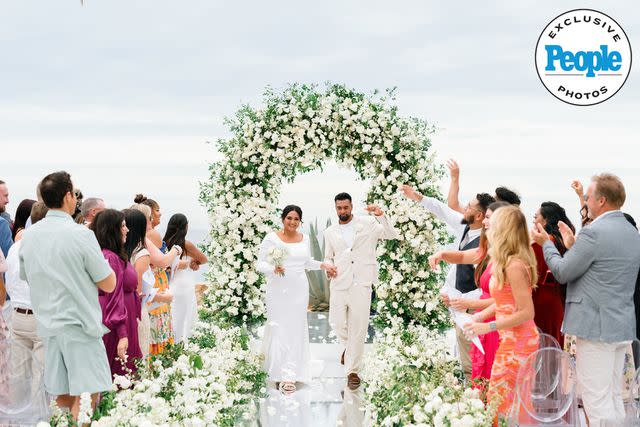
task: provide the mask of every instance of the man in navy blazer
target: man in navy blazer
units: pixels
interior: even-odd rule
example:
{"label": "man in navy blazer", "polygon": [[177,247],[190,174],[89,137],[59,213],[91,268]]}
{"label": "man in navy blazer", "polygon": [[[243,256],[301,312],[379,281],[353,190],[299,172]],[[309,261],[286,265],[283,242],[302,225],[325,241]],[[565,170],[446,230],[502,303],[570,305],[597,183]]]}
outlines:
{"label": "man in navy blazer", "polygon": [[626,219],[620,209],[625,202],[626,194],[623,184],[617,176],[610,174],[601,174],[593,177],[585,197],[589,215],[594,221],[582,229],[568,251],[562,257],[541,226],[532,231],[532,237],[543,246],[545,259],[552,273],[560,283],[567,283],[566,306],[562,332],[577,336],[576,359],[577,376],[582,390],[582,401],[591,426],[601,426],[604,420],[614,419],[621,423],[625,415],[621,392],[625,353],[626,348],[636,335],[635,327],[634,290],[640,264],[640,236],[637,231]]}

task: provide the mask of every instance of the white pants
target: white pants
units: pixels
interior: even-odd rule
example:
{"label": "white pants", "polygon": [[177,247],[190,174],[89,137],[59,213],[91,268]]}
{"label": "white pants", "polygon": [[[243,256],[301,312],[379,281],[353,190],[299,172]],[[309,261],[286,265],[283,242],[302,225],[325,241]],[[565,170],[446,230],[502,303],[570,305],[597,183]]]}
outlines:
{"label": "white pants", "polygon": [[625,411],[622,396],[622,381],[626,348],[630,342],[608,343],[583,339],[578,337],[576,341],[576,361],[577,377],[585,410],[591,427],[598,427],[604,425],[604,420],[616,420],[621,423],[625,416]]}
{"label": "white pants", "polygon": [[354,285],[345,290],[331,290],[330,297],[329,322],[341,343],[346,348],[345,359],[345,366],[347,374],[354,373],[359,373],[362,367],[362,358],[364,351],[364,345],[367,337],[371,300],[372,285]]}

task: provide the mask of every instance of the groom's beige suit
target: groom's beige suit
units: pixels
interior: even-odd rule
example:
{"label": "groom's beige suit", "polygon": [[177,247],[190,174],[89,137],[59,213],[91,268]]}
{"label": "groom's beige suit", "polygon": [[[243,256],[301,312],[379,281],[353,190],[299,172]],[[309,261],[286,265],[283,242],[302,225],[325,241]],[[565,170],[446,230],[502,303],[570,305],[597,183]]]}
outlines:
{"label": "groom's beige suit", "polygon": [[330,281],[330,306],[329,321],[340,342],[346,347],[345,364],[347,374],[359,373],[368,329],[372,287],[378,280],[378,268],[376,258],[377,242],[382,239],[399,239],[400,236],[390,220],[383,215],[354,217],[354,229],[353,246],[349,247],[338,224],[334,224],[324,231],[325,253],[325,262],[331,262],[337,267],[338,275]]}

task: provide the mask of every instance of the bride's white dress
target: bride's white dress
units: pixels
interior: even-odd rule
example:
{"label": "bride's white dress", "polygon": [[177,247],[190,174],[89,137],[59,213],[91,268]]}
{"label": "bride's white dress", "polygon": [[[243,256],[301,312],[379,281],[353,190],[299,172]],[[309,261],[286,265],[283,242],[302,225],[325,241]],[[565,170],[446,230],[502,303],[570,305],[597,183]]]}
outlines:
{"label": "bride's white dress", "polygon": [[[191,336],[194,324],[197,317],[197,303],[195,290],[196,280],[194,273],[190,268],[177,270],[170,283],[170,288],[174,298],[171,305],[172,326],[174,333],[174,339],[176,343],[187,340]],[[189,257],[185,258],[190,261]]]}
{"label": "bride's white dress", "polygon": [[[311,258],[308,236],[304,235],[300,243],[285,243],[273,232],[265,236],[260,248],[256,269],[266,276],[266,301],[267,319],[263,338],[262,349],[265,359],[264,364],[269,380],[279,382],[284,381],[311,382],[309,339],[307,321],[307,312],[309,296],[309,286],[305,270],[319,270],[322,263]],[[267,262],[268,250],[275,246],[286,248],[289,254],[283,264],[285,271],[284,277],[274,274],[274,266]]]}

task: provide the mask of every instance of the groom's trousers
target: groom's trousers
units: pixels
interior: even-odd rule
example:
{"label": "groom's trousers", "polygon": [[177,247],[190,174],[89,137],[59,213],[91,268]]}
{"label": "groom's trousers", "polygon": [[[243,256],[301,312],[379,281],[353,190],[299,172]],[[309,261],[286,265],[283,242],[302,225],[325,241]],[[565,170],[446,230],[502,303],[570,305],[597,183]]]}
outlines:
{"label": "groom's trousers", "polygon": [[353,284],[346,290],[331,290],[330,298],[329,321],[341,344],[346,347],[345,360],[345,366],[347,374],[354,373],[359,373],[362,367],[362,358],[368,331],[372,286],[371,284]]}

